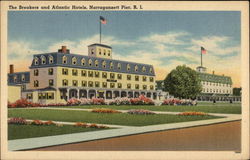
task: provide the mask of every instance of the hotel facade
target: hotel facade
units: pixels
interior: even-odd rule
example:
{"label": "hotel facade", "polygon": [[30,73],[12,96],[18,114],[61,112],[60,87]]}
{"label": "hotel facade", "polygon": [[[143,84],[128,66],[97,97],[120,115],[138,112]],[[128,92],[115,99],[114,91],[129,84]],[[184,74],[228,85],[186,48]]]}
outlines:
{"label": "hotel facade", "polygon": [[[88,46],[88,56],[70,53],[70,50],[64,46],[56,52],[39,54],[33,55],[33,60],[28,72],[14,72],[14,66],[10,64],[10,72],[8,76],[9,93],[13,93],[18,94],[14,89],[20,88],[21,92],[19,97],[25,98],[30,101],[44,104],[55,103],[66,103],[71,98],[97,98],[112,99],[118,97],[137,97],[142,94],[155,100],[157,96],[155,89],[155,73],[152,65],[116,60],[112,59],[112,48],[109,46],[101,44],[93,44]],[[8,99],[10,102],[15,100]]]}

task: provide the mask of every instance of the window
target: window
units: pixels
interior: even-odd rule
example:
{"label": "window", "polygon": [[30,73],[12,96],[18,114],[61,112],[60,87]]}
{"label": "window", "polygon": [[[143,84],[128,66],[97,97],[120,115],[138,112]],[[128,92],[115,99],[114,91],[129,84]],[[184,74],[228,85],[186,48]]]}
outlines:
{"label": "window", "polygon": [[97,71],[95,71],[95,77],[99,78],[99,72]]}
{"label": "window", "polygon": [[54,93],[49,93],[51,92],[47,93],[47,99],[54,99]]}
{"label": "window", "polygon": [[81,63],[81,65],[85,66],[85,60],[86,59],[82,58]]}
{"label": "window", "polygon": [[100,87],[100,82],[96,81],[95,83],[95,87]]}
{"label": "window", "polygon": [[121,70],[121,64],[119,62],[117,66],[118,70]]}
{"label": "window", "polygon": [[67,57],[65,56],[63,56],[62,61],[63,64],[66,64],[67,62]]}
{"label": "window", "polygon": [[114,73],[110,73],[110,78],[113,79],[115,78],[115,74]]}
{"label": "window", "polygon": [[104,55],[106,55],[106,50],[104,50]]}
{"label": "window", "polygon": [[107,73],[105,72],[102,73],[102,78],[107,78]]}
{"label": "window", "polygon": [[91,49],[91,54],[94,54],[94,49]]}
{"label": "window", "polygon": [[49,58],[49,64],[52,64],[54,62],[53,58],[54,57],[50,55]]}
{"label": "window", "polygon": [[146,67],[144,65],[142,68],[142,72],[146,72]]}
{"label": "window", "polygon": [[64,75],[68,75],[68,69],[64,68],[62,70],[62,74]]}
{"label": "window", "polygon": [[118,74],[117,77],[118,79],[122,79],[122,75],[120,74]]}
{"label": "window", "polygon": [[92,60],[90,58],[88,62],[90,67],[91,65],[92,67]]}
{"label": "window", "polygon": [[131,75],[127,75],[127,80],[131,80]]}
{"label": "window", "polygon": [[93,82],[91,81],[88,82],[88,87],[93,87]]}
{"label": "window", "polygon": [[101,55],[101,49],[99,49],[99,55]]}
{"label": "window", "polygon": [[72,83],[73,86],[78,86],[78,81],[77,80],[73,80]]}
{"label": "window", "polygon": [[54,83],[53,79],[49,79],[49,86],[53,86],[54,84]]}
{"label": "window", "polygon": [[120,83],[118,83],[118,88],[122,88],[122,84]]}
{"label": "window", "polygon": [[39,93],[38,95],[38,99],[46,99],[47,98],[47,94],[45,93]]}
{"label": "window", "polygon": [[127,64],[127,71],[130,71],[130,66],[131,65]]}
{"label": "window", "polygon": [[32,93],[28,93],[27,95],[26,93],[26,99],[33,99],[33,94]]}
{"label": "window", "polygon": [[106,68],[106,61],[103,61],[102,63],[102,67],[105,68]]}
{"label": "window", "polygon": [[138,70],[138,66],[136,64],[135,69],[136,73]]}
{"label": "window", "polygon": [[34,59],[34,64],[37,65],[38,65],[38,58],[36,56]]}
{"label": "window", "polygon": [[110,88],[115,88],[115,83],[110,83]]}
{"label": "window", "polygon": [[48,75],[53,75],[53,68],[49,68],[48,71]]}
{"label": "window", "polygon": [[82,76],[86,77],[86,73],[87,74],[85,70],[82,70],[81,72],[81,76]]}
{"label": "window", "polygon": [[135,76],[135,81],[139,81],[139,76]]}
{"label": "window", "polygon": [[77,69],[72,69],[72,74],[73,76],[77,76],[78,74],[78,73]]}
{"label": "window", "polygon": [[40,81],[36,80],[34,82],[34,87],[39,87],[39,82]]}
{"label": "window", "polygon": [[88,77],[93,77],[93,71],[88,71]]}
{"label": "window", "polygon": [[62,79],[62,85],[64,86],[68,86],[68,80],[64,79],[63,81]]}
{"label": "window", "polygon": [[136,84],[135,87],[135,89],[139,89],[139,84]]}
{"label": "window", "polygon": [[39,71],[40,70],[36,69],[34,71],[34,76],[38,76],[39,75]]}
{"label": "window", "polygon": [[110,69],[113,69],[113,62],[110,62]]}
{"label": "window", "polygon": [[131,89],[131,84],[127,84],[127,89]]}
{"label": "window", "polygon": [[110,50],[108,50],[108,56],[112,55],[110,54]]}
{"label": "window", "polygon": [[77,64],[77,59],[78,58],[74,57],[72,59],[72,64],[75,65]]}
{"label": "window", "polygon": [[95,60],[95,66],[98,67],[98,62],[99,64],[98,60]]}
{"label": "window", "polygon": [[45,56],[41,56],[41,62],[42,64],[46,64],[46,57]]}
{"label": "window", "polygon": [[152,85],[150,85],[150,90],[154,90],[154,86]]}
{"label": "window", "polygon": [[87,81],[82,81],[82,87],[86,87],[87,85]]}
{"label": "window", "polygon": [[102,85],[103,88],[106,88],[107,86],[107,82],[103,82]]}
{"label": "window", "polygon": [[147,81],[147,77],[145,76],[143,76],[143,81]]}
{"label": "window", "polygon": [[152,77],[150,77],[150,82],[153,82],[154,80],[154,78]]}
{"label": "window", "polygon": [[147,89],[147,85],[143,85],[143,90],[146,90]]}

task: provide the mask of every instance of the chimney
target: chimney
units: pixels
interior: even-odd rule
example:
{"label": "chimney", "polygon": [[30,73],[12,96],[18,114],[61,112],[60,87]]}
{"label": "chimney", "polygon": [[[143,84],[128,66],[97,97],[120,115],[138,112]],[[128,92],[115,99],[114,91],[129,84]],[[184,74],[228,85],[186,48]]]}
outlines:
{"label": "chimney", "polygon": [[216,72],[212,71],[212,75],[213,74]]}
{"label": "chimney", "polygon": [[60,52],[64,54],[69,54],[70,50],[69,52],[69,48],[68,50],[66,46],[62,46],[61,49],[58,49],[58,52]]}
{"label": "chimney", "polygon": [[10,69],[9,73],[10,71],[10,74],[14,73],[14,65],[12,64],[10,64],[9,68],[10,66],[9,70]]}
{"label": "chimney", "polygon": [[67,49],[66,46],[62,46],[62,53],[65,53],[63,54],[67,53]]}

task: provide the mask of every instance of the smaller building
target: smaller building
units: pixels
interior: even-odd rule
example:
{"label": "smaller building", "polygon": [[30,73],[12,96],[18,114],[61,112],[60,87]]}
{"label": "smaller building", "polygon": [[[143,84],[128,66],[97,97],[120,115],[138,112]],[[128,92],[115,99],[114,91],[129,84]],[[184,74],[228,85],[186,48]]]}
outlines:
{"label": "smaller building", "polygon": [[8,102],[12,103],[16,101],[21,98],[21,86],[19,85],[8,85]]}

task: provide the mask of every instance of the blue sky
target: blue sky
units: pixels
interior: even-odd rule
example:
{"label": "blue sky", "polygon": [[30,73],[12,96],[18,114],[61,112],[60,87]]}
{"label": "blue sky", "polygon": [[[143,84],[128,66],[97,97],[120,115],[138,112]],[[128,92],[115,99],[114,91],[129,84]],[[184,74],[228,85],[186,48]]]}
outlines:
{"label": "blue sky", "polygon": [[[31,60],[33,54],[44,52],[52,52],[57,50],[62,45],[67,45],[74,53],[87,55],[87,46],[91,43],[99,42],[99,16],[101,15],[107,19],[107,24],[102,26],[103,39],[102,42],[113,47],[114,58],[122,60],[132,59],[130,61],[135,61],[152,64],[159,73],[158,77],[161,79],[172,69],[181,64],[185,64],[194,68],[200,64],[200,45],[209,51],[204,57],[204,65],[209,69],[218,71],[218,74],[222,72],[235,77],[240,75],[235,73],[240,70],[240,32],[240,12],[234,11],[188,11],[184,12],[176,11],[102,11],[100,12],[94,11],[15,11],[9,11],[8,16],[8,57],[11,62],[22,60]],[[232,69],[228,73],[228,67]]]}

